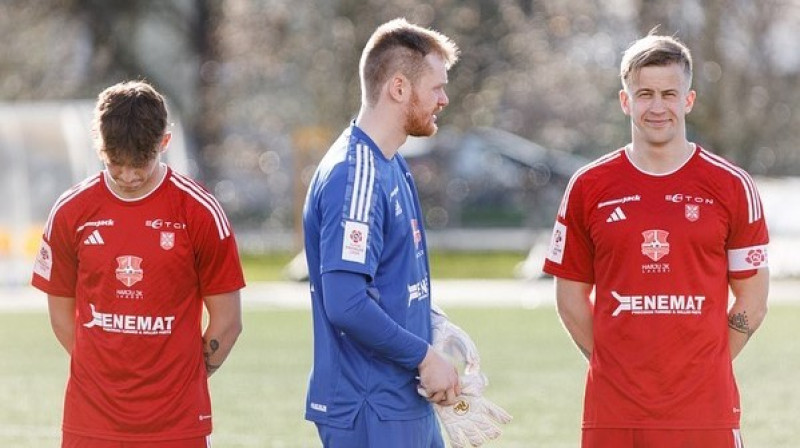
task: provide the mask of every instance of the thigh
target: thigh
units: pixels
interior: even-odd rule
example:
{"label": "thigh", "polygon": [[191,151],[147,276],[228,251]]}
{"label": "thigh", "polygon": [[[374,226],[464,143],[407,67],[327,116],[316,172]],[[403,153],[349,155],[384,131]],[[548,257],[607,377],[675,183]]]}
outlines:
{"label": "thigh", "polygon": [[339,428],[328,425],[317,424],[318,432],[324,448],[351,448],[355,447],[374,448],[445,448],[438,422],[433,414],[423,418],[414,420],[381,420],[367,404],[359,412],[351,428]]}
{"label": "thigh", "polygon": [[411,420],[380,420],[376,414],[371,412],[367,415],[368,447],[385,448],[445,448],[436,416],[432,413],[423,418]]}
{"label": "thigh", "polygon": [[634,441],[634,430],[626,428],[590,428],[582,430],[582,439],[581,448],[636,448]]}
{"label": "thigh", "polygon": [[743,448],[744,446],[740,433],[738,429],[717,429],[713,430],[637,430],[637,447],[656,448]]}
{"label": "thigh", "polygon": [[369,447],[365,422],[364,409],[368,407],[364,405],[357,415],[351,427],[343,428],[317,423],[316,426],[321,441],[324,448],[339,448],[362,447]]}

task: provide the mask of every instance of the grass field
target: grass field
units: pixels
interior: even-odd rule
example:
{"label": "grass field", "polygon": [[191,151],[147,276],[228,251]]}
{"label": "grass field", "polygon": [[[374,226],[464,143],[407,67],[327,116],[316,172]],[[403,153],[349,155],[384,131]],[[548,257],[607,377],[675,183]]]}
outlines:
{"label": "grass field", "polygon": [[[432,277],[441,279],[460,278],[478,278],[485,279],[512,278],[514,267],[520,262],[524,261],[527,254],[523,252],[494,251],[470,252],[461,251],[457,252],[433,251],[430,255]],[[291,261],[295,254],[284,252],[263,254],[251,254],[243,253],[241,257],[247,281],[272,281],[285,280],[283,273],[284,267]]]}
{"label": "grass field", "polygon": [[[472,335],[481,350],[483,367],[491,382],[486,395],[509,410],[516,418],[506,429],[503,438],[488,447],[514,447],[577,448],[585,365],[560,326],[552,306],[533,309],[497,308],[448,309],[449,315]],[[227,363],[211,380],[215,424],[214,443],[215,448],[303,448],[320,446],[313,425],[302,420],[306,378],[310,364],[310,319],[308,311],[250,309],[245,312],[245,330]],[[59,446],[61,409],[68,359],[50,332],[47,315],[43,312],[0,313],[0,399],[0,447],[42,448]],[[800,343],[796,331],[800,317],[800,306],[779,305],[772,307],[766,322],[736,362],[743,404],[743,432],[748,448],[795,448],[800,440],[800,389],[796,382],[800,368]]]}

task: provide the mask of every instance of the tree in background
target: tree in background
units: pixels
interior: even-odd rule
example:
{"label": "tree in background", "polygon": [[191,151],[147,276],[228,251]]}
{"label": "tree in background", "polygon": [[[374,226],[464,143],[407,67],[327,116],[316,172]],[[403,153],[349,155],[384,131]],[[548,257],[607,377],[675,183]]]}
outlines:
{"label": "tree in background", "polygon": [[800,4],[792,0],[681,0],[673,3],[650,0],[337,0],[320,2],[313,0],[55,0],[36,2],[9,0],[0,3],[0,101],[91,98],[104,87],[121,79],[145,77],[165,91],[187,126],[198,168],[239,226],[269,230],[289,228],[295,220],[297,203],[318,154],[358,109],[357,52],[376,25],[399,15],[452,36],[463,50],[462,58],[450,74],[450,105],[441,118],[442,127],[462,132],[478,125],[502,128],[549,147],[592,158],[626,142],[627,122],[617,111],[618,65],[624,47],[659,23],[661,32],[676,34],[692,48],[696,65],[695,87],[703,99],[689,118],[689,133],[706,137],[702,144],[758,174],[797,174],[800,170],[800,113],[799,54]]}

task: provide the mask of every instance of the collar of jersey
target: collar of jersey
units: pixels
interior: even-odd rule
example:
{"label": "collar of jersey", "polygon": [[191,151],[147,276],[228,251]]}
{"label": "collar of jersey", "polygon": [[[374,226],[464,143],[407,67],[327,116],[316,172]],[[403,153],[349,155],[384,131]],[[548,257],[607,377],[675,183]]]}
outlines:
{"label": "collar of jersey", "polygon": [[378,145],[360,128],[355,124],[354,120],[351,124],[351,137],[366,144],[376,156],[386,161],[389,161],[380,149]]}
{"label": "collar of jersey", "polygon": [[140,197],[134,198],[125,198],[120,196],[114,192],[112,188],[108,184],[107,171],[103,170],[101,173],[103,184],[108,192],[116,199],[123,202],[128,203],[132,203],[136,202],[141,201],[151,196],[160,189],[171,172],[171,168],[167,165],[161,178],[158,183],[151,191],[144,195]]}

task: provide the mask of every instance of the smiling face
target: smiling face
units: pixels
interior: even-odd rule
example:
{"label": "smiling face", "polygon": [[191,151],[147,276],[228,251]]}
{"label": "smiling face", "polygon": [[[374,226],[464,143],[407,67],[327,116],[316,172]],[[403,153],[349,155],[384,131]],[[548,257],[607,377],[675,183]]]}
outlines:
{"label": "smiling face", "polygon": [[650,147],[659,147],[684,142],[686,138],[685,117],[692,109],[696,93],[689,89],[689,81],[682,66],[676,63],[664,65],[643,66],[619,94],[621,106],[625,114],[631,117],[633,141],[635,145]]}
{"label": "smiling face", "polygon": [[445,86],[448,81],[446,64],[442,57],[434,52],[425,57],[428,67],[421,75],[412,88],[411,97],[407,105],[405,116],[405,130],[407,135],[418,137],[425,137],[434,135],[438,128],[436,122],[436,114],[449,104],[449,100],[445,92]]}

